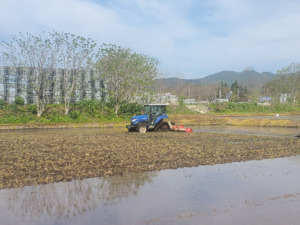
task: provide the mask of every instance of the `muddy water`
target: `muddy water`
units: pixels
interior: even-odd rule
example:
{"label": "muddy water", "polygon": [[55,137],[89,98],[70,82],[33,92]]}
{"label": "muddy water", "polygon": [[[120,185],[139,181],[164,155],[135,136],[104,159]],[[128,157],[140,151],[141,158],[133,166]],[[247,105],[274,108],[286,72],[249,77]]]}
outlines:
{"label": "muddy water", "polygon": [[[300,121],[300,115],[284,115],[276,114],[273,116],[246,116],[248,117],[242,116],[228,116],[229,118],[240,119],[262,119],[279,120],[287,120],[296,121]],[[215,117],[218,118],[223,118],[221,117]]]}
{"label": "muddy water", "polygon": [[30,224],[35,225],[42,224],[46,225],[101,224],[131,225],[150,224],[172,224],[239,225],[268,224],[272,225],[287,224],[299,224],[300,200],[300,156],[294,157],[269,160],[252,161],[211,166],[203,166],[173,170],[168,170],[103,178],[86,179],[81,181],[74,181],[66,183],[58,183],[14,189],[8,189],[0,190],[0,218],[1,224]]}
{"label": "muddy water", "polygon": [[243,134],[247,134],[263,136],[269,136],[294,137],[299,134],[300,134],[300,129],[298,128],[282,127],[260,127],[242,126],[238,126],[218,125],[211,125],[207,126],[203,126],[199,127],[199,126],[192,127],[193,131],[196,132],[202,132],[223,133],[228,133]]}

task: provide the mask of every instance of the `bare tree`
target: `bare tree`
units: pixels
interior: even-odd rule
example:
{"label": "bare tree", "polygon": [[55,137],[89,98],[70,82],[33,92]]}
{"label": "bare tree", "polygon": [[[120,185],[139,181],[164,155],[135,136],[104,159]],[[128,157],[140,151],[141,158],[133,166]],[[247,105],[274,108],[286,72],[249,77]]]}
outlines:
{"label": "bare tree", "polygon": [[[47,92],[51,83],[49,78],[53,72],[54,68],[56,67],[58,50],[60,46],[60,42],[54,39],[53,38],[52,34],[44,34],[36,36],[27,33],[25,34],[19,33],[19,37],[15,36],[13,37],[13,41],[9,43],[7,42],[3,42],[1,43],[5,50],[2,53],[2,60],[8,65],[14,67],[16,71],[20,67],[27,71],[28,76],[26,79],[30,81],[34,92],[35,92],[37,109],[37,116],[40,117],[43,113],[48,103],[48,99]],[[21,79],[20,77],[17,79]]]}
{"label": "bare tree", "polygon": [[280,92],[290,93],[291,95],[293,107],[295,105],[297,97],[300,95],[300,63],[293,63],[288,66],[282,68],[282,69],[277,72],[277,78],[280,82],[276,83],[278,84],[278,89],[280,89]]}
{"label": "bare tree", "polygon": [[[64,103],[65,110],[65,114],[69,113],[70,102],[75,95],[75,91],[77,84],[80,80],[81,85],[81,89],[84,90],[85,80],[85,71],[90,67],[92,59],[95,56],[93,51],[96,45],[95,41],[89,38],[87,39],[83,37],[72,34],[66,33],[59,33],[55,32],[54,35],[56,39],[60,41],[61,45],[59,51],[59,60],[61,68],[65,70],[61,82],[61,87],[63,90],[63,94],[62,99]],[[96,74],[94,74],[93,79],[96,79]]]}
{"label": "bare tree", "polygon": [[207,101],[212,101],[215,97],[217,91],[219,87],[219,83],[208,83],[206,84],[201,87],[202,91],[202,98]]}
{"label": "bare tree", "polygon": [[[36,36],[27,33],[25,34],[20,33],[18,37],[14,36],[11,43],[3,42],[1,44],[4,48],[1,59],[9,66],[15,68],[15,71],[20,71],[20,67],[24,72],[20,73],[16,73],[16,79],[19,83],[26,82],[28,88],[27,92],[29,97],[34,95],[36,99],[37,111],[37,117],[41,116],[45,110],[48,103],[54,101],[54,95],[53,93],[55,85],[56,70],[59,66],[63,71],[60,83],[62,97],[65,107],[65,114],[69,114],[69,108],[71,100],[75,95],[75,91],[77,83],[81,83],[81,90],[86,90],[82,87],[85,85],[85,74],[83,71],[87,70],[93,56],[93,50],[96,45],[95,41],[71,34],[67,33],[60,33],[53,31],[53,32]],[[30,98],[27,103],[33,103]],[[93,75],[94,80],[97,75]]]}
{"label": "bare tree", "polygon": [[168,77],[168,73],[166,72],[160,72],[160,74],[159,72],[155,81],[154,92],[158,93],[162,93],[167,92],[167,89],[165,84],[166,82],[166,78]]}

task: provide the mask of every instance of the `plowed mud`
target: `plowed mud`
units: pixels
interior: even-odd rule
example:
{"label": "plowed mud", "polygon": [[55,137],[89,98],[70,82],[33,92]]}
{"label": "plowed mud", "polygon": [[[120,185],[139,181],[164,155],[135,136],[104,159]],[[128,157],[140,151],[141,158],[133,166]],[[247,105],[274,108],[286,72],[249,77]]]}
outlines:
{"label": "plowed mud", "polygon": [[141,134],[121,129],[77,128],[79,129],[39,129],[31,131],[4,131],[0,133],[0,189],[72,180],[93,177],[108,176],[132,172],[149,171],[176,168],[218,164],[242,161],[291,156],[300,154],[300,139],[295,138],[265,137],[250,135],[242,135],[214,133],[190,133],[168,132],[149,132],[145,134]]}

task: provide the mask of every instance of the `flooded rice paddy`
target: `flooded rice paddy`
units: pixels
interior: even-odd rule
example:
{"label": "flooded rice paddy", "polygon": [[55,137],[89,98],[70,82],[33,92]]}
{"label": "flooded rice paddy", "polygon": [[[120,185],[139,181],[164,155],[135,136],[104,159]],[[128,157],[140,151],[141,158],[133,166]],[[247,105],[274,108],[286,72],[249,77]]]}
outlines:
{"label": "flooded rice paddy", "polygon": [[1,132],[0,141],[0,189],[69,181],[86,178],[120,175],[134,172],[153,171],[186,167],[193,167],[201,165],[210,165],[244,161],[292,156],[300,154],[300,140],[292,136],[286,137],[281,137],[250,135],[242,135],[238,133],[220,133],[198,132],[189,133],[175,132],[149,132],[145,134],[140,134],[136,132],[129,132],[125,129],[75,128],[77,129],[45,129],[29,130],[25,132],[20,130]]}
{"label": "flooded rice paddy", "polygon": [[103,178],[94,178],[42,185],[0,190],[0,218],[1,224],[48,225],[104,224],[123,225],[142,225],[178,224],[233,225],[265,225],[298,224],[300,207],[300,156],[273,159],[187,168],[172,170],[164,170],[157,172],[132,173],[121,176],[115,176]]}
{"label": "flooded rice paddy", "polygon": [[268,116],[229,116],[229,117],[237,119],[259,119],[276,120],[283,120],[296,121],[300,121],[300,115],[286,115],[274,114],[276,115]]}
{"label": "flooded rice paddy", "polygon": [[300,207],[300,140],[293,137],[300,131],[295,128],[271,128],[227,126],[194,127],[194,134],[176,133],[148,133],[144,135],[126,132],[121,129],[34,129],[11,131],[0,131],[0,163],[0,217],[1,225],[21,224],[28,225],[69,225],[73,224],[146,225],[177,224],[233,225],[298,224]]}

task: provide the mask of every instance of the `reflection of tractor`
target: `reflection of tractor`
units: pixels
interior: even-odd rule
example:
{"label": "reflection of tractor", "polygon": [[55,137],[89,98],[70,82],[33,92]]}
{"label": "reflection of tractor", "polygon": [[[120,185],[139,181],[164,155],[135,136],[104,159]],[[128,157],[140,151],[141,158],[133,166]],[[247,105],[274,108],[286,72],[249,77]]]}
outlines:
{"label": "reflection of tractor", "polygon": [[182,131],[191,132],[191,128],[185,128],[182,126],[175,126],[175,124],[169,121],[164,121],[165,118],[168,118],[168,115],[166,115],[166,105],[164,104],[146,104],[148,105],[144,105],[144,107],[142,115],[135,116],[131,118],[131,124],[126,126],[129,132],[130,131],[136,131],[140,133],[146,133],[146,132],[151,130],[156,131],[166,131],[175,130]]}

